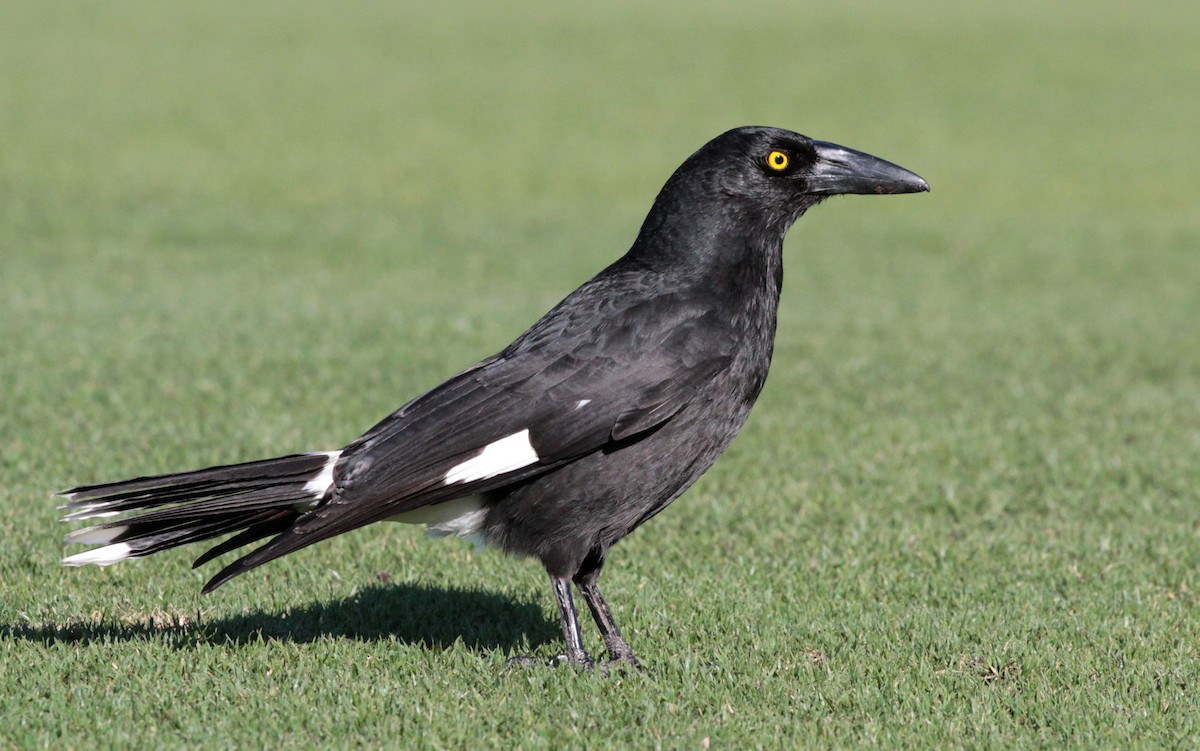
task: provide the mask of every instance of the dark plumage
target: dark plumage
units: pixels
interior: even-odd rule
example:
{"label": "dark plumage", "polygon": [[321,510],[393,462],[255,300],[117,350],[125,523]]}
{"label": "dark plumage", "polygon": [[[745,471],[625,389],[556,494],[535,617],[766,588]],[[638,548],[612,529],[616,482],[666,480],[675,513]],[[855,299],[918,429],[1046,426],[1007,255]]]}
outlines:
{"label": "dark plumage", "polygon": [[111,563],[237,532],[201,556],[196,565],[259,539],[273,538],[216,573],[204,589],[208,592],[247,570],[326,538],[384,519],[426,524],[432,533],[475,536],[508,552],[537,557],[549,571],[560,612],[570,663],[593,665],[583,646],[569,585],[574,580],[597,622],[611,659],[636,664],[596,585],[609,548],[675,499],[712,465],[740,430],[765,381],[771,359],[782,276],[782,243],[789,226],[809,208],[830,195],[844,193],[903,193],[929,190],[921,177],[875,157],[778,129],[746,126],[718,136],[686,160],[664,185],[629,252],[568,296],[508,347],[410,402],[338,452],[305,454],[171,475],[75,488],[65,492],[69,520],[139,513],[71,533],[66,541],[104,545],[64,559],[70,565]]}

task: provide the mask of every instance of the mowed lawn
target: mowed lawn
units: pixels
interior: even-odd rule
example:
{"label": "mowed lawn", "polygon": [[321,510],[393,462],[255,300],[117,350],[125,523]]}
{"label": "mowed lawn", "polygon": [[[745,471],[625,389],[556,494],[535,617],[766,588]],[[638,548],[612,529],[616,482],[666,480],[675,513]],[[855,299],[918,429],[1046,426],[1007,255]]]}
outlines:
{"label": "mowed lawn", "polygon": [[[0,748],[1046,748],[1189,748],[1200,740],[1200,145],[1200,16],[1191,3],[697,3],[521,4],[115,3],[68,5],[9,0],[0,36]],[[691,151],[726,128],[749,123],[783,126],[881,155],[927,177],[930,195],[831,200],[791,232],[775,365],[755,414],[725,457],[691,492],[612,551],[604,590],[646,670],[607,677],[548,668],[504,669],[516,653],[550,659],[561,646],[556,616],[541,566],[383,524],[303,550],[201,598],[193,548],[105,569],[65,569],[53,492],[65,486],[341,446],[411,397],[503,346],[570,289],[625,251],[661,183]]]}

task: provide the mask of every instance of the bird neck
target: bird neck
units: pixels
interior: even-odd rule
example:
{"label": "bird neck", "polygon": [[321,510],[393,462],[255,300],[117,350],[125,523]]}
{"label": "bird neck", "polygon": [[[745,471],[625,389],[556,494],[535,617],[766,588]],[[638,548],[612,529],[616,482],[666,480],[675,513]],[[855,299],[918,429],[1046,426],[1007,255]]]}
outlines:
{"label": "bird neck", "polygon": [[772,315],[780,293],[782,282],[782,242],[787,228],[769,217],[751,216],[741,207],[723,206],[716,210],[695,212],[683,217],[679,211],[651,211],[631,249],[623,260],[698,290],[706,290],[715,297],[726,301],[751,300],[758,302],[771,302]]}

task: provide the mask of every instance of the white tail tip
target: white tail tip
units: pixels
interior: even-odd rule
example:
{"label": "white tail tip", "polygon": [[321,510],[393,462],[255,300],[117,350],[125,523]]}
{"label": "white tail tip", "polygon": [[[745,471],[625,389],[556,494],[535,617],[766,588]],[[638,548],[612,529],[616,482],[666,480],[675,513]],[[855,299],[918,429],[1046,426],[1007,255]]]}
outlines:
{"label": "white tail tip", "polygon": [[68,566],[80,566],[91,564],[106,566],[116,563],[130,556],[132,549],[128,543],[117,543],[86,551],[64,558],[62,564]]}

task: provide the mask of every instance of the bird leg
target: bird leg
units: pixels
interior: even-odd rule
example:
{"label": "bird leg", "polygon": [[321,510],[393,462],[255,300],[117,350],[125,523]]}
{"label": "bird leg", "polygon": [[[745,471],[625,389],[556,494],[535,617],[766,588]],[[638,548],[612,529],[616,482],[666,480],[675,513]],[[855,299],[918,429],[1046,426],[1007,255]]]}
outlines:
{"label": "bird leg", "polygon": [[[552,575],[551,580],[560,615],[560,620],[566,645],[565,659],[568,663],[578,668],[591,669],[595,667],[595,663],[585,649],[583,644],[577,612],[572,598],[570,580]],[[591,602],[589,598],[589,607]]]}
{"label": "bird leg", "polygon": [[624,664],[635,668],[640,665],[627,641],[622,637],[609,608],[602,596],[597,583],[593,581],[587,583],[576,582],[589,608],[604,640],[610,659],[607,665]]}
{"label": "bird leg", "polygon": [[[558,656],[553,664],[563,661],[577,668],[590,670],[595,668],[595,662],[584,647],[577,611],[572,598],[570,579],[551,575],[551,581],[560,616],[560,623],[562,628],[566,649],[564,654]],[[509,659],[506,664],[509,668],[524,667],[535,664],[534,660],[527,656],[518,656]]]}

